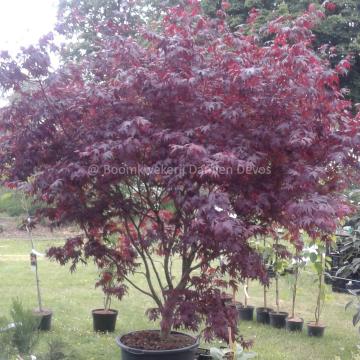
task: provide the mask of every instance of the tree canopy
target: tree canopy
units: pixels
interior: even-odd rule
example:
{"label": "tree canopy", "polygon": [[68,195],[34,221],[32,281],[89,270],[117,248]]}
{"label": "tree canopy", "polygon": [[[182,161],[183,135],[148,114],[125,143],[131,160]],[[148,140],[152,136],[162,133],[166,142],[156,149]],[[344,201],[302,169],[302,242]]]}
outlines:
{"label": "tree canopy", "polygon": [[[204,16],[197,1],[193,0],[168,10],[157,32],[139,27],[133,36],[120,24],[106,22],[99,29],[98,46],[77,61],[67,60],[56,70],[51,70],[49,50],[54,48],[49,37],[42,39],[39,45],[25,49],[15,58],[1,52],[0,69],[0,85],[13,94],[9,105],[2,107],[0,113],[0,173],[8,185],[17,186],[28,180],[27,191],[47,204],[40,212],[56,224],[77,223],[83,230],[62,247],[51,249],[48,254],[62,264],[71,263],[74,270],[80,261],[94,260],[100,269],[115,264],[117,285],[107,290],[122,298],[131,285],[154,300],[154,308],[147,310],[151,320],[160,317],[163,335],[181,326],[196,331],[204,321],[207,340],[215,335],[227,338],[227,326],[235,327],[234,310],[222,304],[219,287],[236,286],[247,278],[268,281],[260,257],[250,242],[257,236],[267,234],[275,236],[278,226],[284,229],[286,238],[300,248],[302,244],[301,231],[305,231],[311,238],[330,239],[339,219],[351,210],[341,193],[351,181],[358,180],[360,139],[359,118],[351,113],[351,103],[343,98],[339,78],[351,65],[344,59],[334,69],[312,49],[312,30],[322,13],[314,9],[291,21],[280,19],[270,22],[267,28],[270,40],[264,45],[254,36],[232,31],[227,27],[225,14],[221,9],[213,20]],[[207,273],[210,267],[232,279],[215,282]],[[132,281],[132,275],[137,272],[146,278],[147,288],[141,288]],[[179,262],[180,276],[174,276],[173,265]]]}

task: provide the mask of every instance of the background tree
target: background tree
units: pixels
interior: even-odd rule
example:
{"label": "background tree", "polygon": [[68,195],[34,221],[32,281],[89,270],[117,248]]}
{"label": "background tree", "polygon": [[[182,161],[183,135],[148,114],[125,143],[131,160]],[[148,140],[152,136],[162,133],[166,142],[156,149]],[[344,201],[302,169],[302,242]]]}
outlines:
{"label": "background tree", "polygon": [[[331,55],[331,60],[333,65],[350,55],[351,59],[352,67],[342,78],[342,85],[351,90],[350,97],[355,103],[360,103],[360,6],[358,0],[336,0],[332,1],[314,0],[284,0],[280,1],[262,0],[230,0],[226,2],[229,26],[234,30],[245,25],[252,9],[255,8],[259,10],[256,20],[254,28],[258,30],[264,26],[269,22],[280,16],[298,16],[308,9],[309,5],[313,4],[324,12],[326,16],[313,30],[316,37],[314,48],[317,49],[324,45],[329,47],[327,53]],[[222,1],[208,0],[202,0],[202,4],[206,12],[212,16],[216,16],[216,11],[220,9]]]}
{"label": "background tree", "polygon": [[70,41],[64,49],[63,56],[77,59],[83,55],[97,49],[98,42],[101,41],[102,33],[108,28],[108,32],[112,32],[119,26],[119,31],[123,34],[135,35],[142,25],[148,24],[160,17],[163,9],[181,2],[177,0],[89,0],[60,0],[58,10],[57,31],[66,37]]}
{"label": "background tree", "polygon": [[[235,287],[246,278],[267,281],[261,258],[249,244],[255,236],[271,235],[279,225],[285,230],[285,238],[301,248],[300,230],[306,231],[310,238],[320,238],[325,242],[336,228],[338,219],[349,212],[349,207],[341,193],[358,176],[359,136],[359,121],[350,111],[351,104],[343,99],[339,87],[339,75],[350,65],[344,60],[332,71],[327,61],[317,56],[311,48],[311,30],[321,13],[314,10],[283,26],[280,20],[270,24],[268,30],[274,37],[265,47],[255,37],[232,33],[227,27],[224,14],[213,20],[203,17],[197,1],[190,1],[189,8],[179,6],[168,11],[158,32],[138,29],[136,36],[121,35],[122,25],[100,26],[101,36],[96,49],[75,62],[69,61],[55,71],[51,71],[47,47],[52,48],[48,38],[42,40],[39,46],[26,49],[14,60],[5,53],[1,54],[0,83],[4,89],[16,93],[10,103],[0,110],[0,129],[4,135],[0,139],[0,171],[6,182],[16,184],[31,176],[34,180],[28,191],[48,204],[41,213],[56,224],[77,223],[83,232],[60,248],[51,249],[48,254],[62,264],[71,263],[73,271],[79,262],[91,259],[102,269],[112,264],[116,266],[116,286],[109,290],[121,299],[131,285],[154,300],[155,307],[147,311],[151,319],[161,318],[162,335],[166,338],[171,329],[182,327],[196,331],[204,321],[206,338],[216,335],[227,339],[228,326],[235,328],[233,309],[223,306],[219,289],[210,282],[205,270],[222,256],[226,259],[214,269],[233,280],[223,285]],[[137,272],[146,279],[147,288],[140,288],[131,278]],[[173,265],[180,262],[180,274],[176,276]]]}

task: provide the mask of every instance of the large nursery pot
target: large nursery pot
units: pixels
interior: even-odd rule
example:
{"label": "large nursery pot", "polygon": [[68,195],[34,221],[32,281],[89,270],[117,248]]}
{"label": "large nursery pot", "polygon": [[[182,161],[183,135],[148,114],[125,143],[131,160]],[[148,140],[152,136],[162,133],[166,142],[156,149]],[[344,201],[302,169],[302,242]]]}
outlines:
{"label": "large nursery pot", "polygon": [[147,330],[145,331],[140,331],[132,332],[116,338],[117,345],[121,348],[121,360],[126,360],[194,360],[199,344],[199,339],[183,333],[173,331],[170,335],[180,338],[186,339],[189,344],[183,347],[169,350],[154,349],[150,350],[127,345],[130,338],[139,338],[144,344],[144,348],[146,345],[146,341],[151,342],[150,337],[159,337],[160,331],[156,330]]}
{"label": "large nursery pot", "polygon": [[325,326],[321,324],[317,324],[314,322],[309,322],[307,325],[308,332],[308,336],[315,337],[323,337],[326,326]]}
{"label": "large nursery pot", "polygon": [[295,318],[287,318],[286,321],[286,329],[289,331],[293,332],[300,331],[300,333],[303,329],[304,320],[302,318],[298,318],[294,317]]}
{"label": "large nursery pot", "polygon": [[284,312],[276,312],[274,311],[269,314],[270,316],[270,325],[275,328],[285,328],[286,326],[286,318],[288,317],[288,313]]}
{"label": "large nursery pot", "polygon": [[35,310],[34,309],[33,314],[37,317],[39,318],[39,324],[38,329],[42,331],[50,331],[51,329],[51,324],[53,311],[46,309],[41,310],[43,311]]}
{"label": "large nursery pot", "polygon": [[239,320],[247,321],[251,321],[253,320],[254,306],[245,306],[247,307],[240,305],[242,306],[237,306]]}
{"label": "large nursery pot", "polygon": [[117,314],[118,316],[118,311],[113,309],[106,310],[104,309],[96,309],[92,311],[93,321],[93,325],[94,331],[99,332],[114,332],[116,324]]}
{"label": "large nursery pot", "polygon": [[270,312],[271,312],[274,310],[270,308],[260,307],[256,309],[256,318],[257,322],[264,324],[270,324]]}

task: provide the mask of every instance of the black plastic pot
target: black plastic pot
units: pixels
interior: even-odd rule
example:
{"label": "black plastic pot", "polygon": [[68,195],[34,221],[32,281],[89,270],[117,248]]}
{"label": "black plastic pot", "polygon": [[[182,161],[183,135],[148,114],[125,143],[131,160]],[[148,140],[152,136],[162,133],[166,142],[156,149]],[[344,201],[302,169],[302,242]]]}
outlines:
{"label": "black plastic pot", "polygon": [[94,331],[99,332],[114,332],[115,329],[118,312],[117,310],[111,309],[108,311],[103,310],[105,309],[96,309],[92,311],[93,321],[93,327]]}
{"label": "black plastic pot", "polygon": [[308,336],[313,337],[323,337],[324,335],[325,330],[325,326],[320,324],[317,325],[313,322],[307,324],[308,334]]}
{"label": "black plastic pot", "polygon": [[[194,344],[185,348],[169,350],[147,350],[131,348],[126,345],[121,341],[122,337],[117,337],[116,340],[117,344],[121,349],[121,359],[124,360],[188,360],[194,360],[196,352],[199,346],[199,339],[194,338],[189,335],[183,334],[190,337],[194,340]],[[171,333],[180,334],[182,333],[176,332]],[[133,333],[129,333],[128,335]]]}
{"label": "black plastic pot", "polygon": [[274,312],[270,312],[270,324],[272,327],[279,328],[285,328],[286,326],[286,319],[288,315],[288,313],[284,312],[276,312],[272,311]]}
{"label": "black plastic pot", "polygon": [[254,307],[252,306],[242,307],[244,306],[238,306],[237,308],[239,316],[239,320],[248,321],[252,321],[253,319]]}
{"label": "black plastic pot", "polygon": [[304,320],[301,318],[296,319],[288,318],[286,320],[286,329],[289,331],[294,332],[299,331],[300,333],[303,329]]}
{"label": "black plastic pot", "polygon": [[45,310],[41,311],[34,311],[34,315],[39,318],[39,324],[38,329],[42,331],[49,331],[51,330],[52,314],[53,314],[51,310]]}
{"label": "black plastic pot", "polygon": [[270,324],[270,312],[274,311],[272,310],[274,309],[261,307],[256,309],[256,318],[257,322],[264,324]]}

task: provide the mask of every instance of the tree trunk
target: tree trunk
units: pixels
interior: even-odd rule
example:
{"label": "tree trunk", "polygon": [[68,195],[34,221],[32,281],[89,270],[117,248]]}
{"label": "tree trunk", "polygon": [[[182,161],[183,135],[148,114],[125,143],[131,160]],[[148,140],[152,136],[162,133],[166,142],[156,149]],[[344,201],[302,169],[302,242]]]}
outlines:
{"label": "tree trunk", "polygon": [[[281,312],[280,311],[279,296],[279,276],[277,268],[276,269],[275,270],[276,278],[275,276],[276,292],[276,301],[277,313]],[[275,252],[275,263],[276,267],[277,267],[278,263],[278,237],[276,237],[276,241],[275,243],[276,247]]]}
{"label": "tree trunk", "polygon": [[[38,262],[36,257],[35,270],[35,276],[36,280],[37,294],[39,310],[41,313],[43,310],[42,303],[42,299],[40,286],[40,282],[38,270]],[[30,218],[29,217],[28,224],[26,227],[27,232],[28,232],[31,243],[32,250],[35,250],[33,239],[32,237],[31,224]]]}
{"label": "tree trunk", "polygon": [[[267,308],[267,289],[265,285],[264,285],[263,289],[264,295],[263,293],[264,303],[264,308]],[[266,239],[265,235],[263,239],[264,250],[265,252],[266,244]],[[264,260],[263,258],[264,266],[266,266],[265,258]]]}
{"label": "tree trunk", "polygon": [[160,338],[164,340],[168,338],[172,330],[174,317],[175,305],[174,303],[170,304],[165,302],[165,303],[161,312],[160,333]]}
{"label": "tree trunk", "polygon": [[316,325],[318,325],[320,321],[321,303],[321,299],[322,293],[321,295],[323,284],[323,270],[325,265],[324,264],[324,256],[322,253],[321,258],[321,271],[319,274],[318,296],[317,300],[317,304],[315,312],[315,319]]}
{"label": "tree trunk", "polygon": [[267,290],[265,285],[264,285],[263,289],[264,295],[263,293],[264,303],[264,308],[267,308]]}
{"label": "tree trunk", "polygon": [[162,340],[166,340],[169,336],[171,332],[171,325],[165,324],[166,320],[163,319],[160,324],[160,336]]}
{"label": "tree trunk", "polygon": [[276,286],[276,301],[277,313],[281,312],[280,311],[279,296],[279,286],[278,282],[279,284],[278,274],[276,274],[275,282]]}
{"label": "tree trunk", "polygon": [[249,279],[246,280],[245,289],[244,305],[246,308],[248,305],[248,291],[249,283]]}
{"label": "tree trunk", "polygon": [[38,271],[38,266],[36,261],[35,271],[36,275],[37,294],[38,299],[39,311],[41,312],[43,311],[42,302],[41,292],[40,287],[40,283]]}
{"label": "tree trunk", "polygon": [[297,286],[299,271],[299,269],[297,265],[295,265],[294,283],[293,289],[292,304],[292,310],[291,317],[294,318],[295,316],[295,307],[297,291]]}

